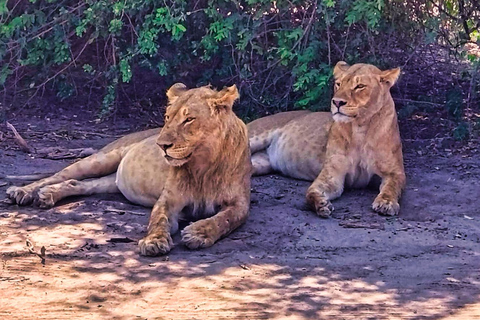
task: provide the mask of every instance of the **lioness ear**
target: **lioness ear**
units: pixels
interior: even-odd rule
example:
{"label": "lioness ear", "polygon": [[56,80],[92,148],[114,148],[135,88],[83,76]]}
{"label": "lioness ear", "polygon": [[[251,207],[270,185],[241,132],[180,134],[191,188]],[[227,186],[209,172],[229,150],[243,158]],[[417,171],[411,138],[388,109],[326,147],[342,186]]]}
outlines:
{"label": "lioness ear", "polygon": [[344,72],[346,72],[350,67],[351,66],[347,63],[343,61],[339,61],[335,66],[333,72],[334,77],[337,78]]}
{"label": "lioness ear", "polygon": [[232,85],[231,87],[227,87],[218,92],[215,97],[207,100],[209,105],[212,109],[212,111],[219,111],[223,109],[227,110],[231,110],[234,103],[239,97],[239,93],[236,85]]}
{"label": "lioness ear", "polygon": [[396,82],[400,74],[400,68],[395,68],[393,69],[387,70],[382,72],[381,75],[380,81],[389,85],[389,87],[392,87]]}
{"label": "lioness ear", "polygon": [[181,83],[176,83],[170,87],[167,91],[166,94],[169,101],[169,103],[173,103],[181,94],[187,90],[187,88],[185,84]]}

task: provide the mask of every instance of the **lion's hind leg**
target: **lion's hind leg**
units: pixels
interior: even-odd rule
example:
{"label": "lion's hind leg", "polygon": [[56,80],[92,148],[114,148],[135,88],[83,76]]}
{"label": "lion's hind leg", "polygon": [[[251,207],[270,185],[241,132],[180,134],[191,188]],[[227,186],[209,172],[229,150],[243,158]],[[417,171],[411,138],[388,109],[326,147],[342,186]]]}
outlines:
{"label": "lion's hind leg", "polygon": [[116,173],[96,179],[86,180],[80,181],[72,179],[55,184],[43,186],[38,190],[37,197],[35,200],[35,204],[42,208],[48,208],[52,207],[60,200],[69,196],[80,195],[89,195],[101,193],[118,193],[119,191],[116,184]]}
{"label": "lion's hind leg", "polygon": [[272,172],[273,171],[268,154],[264,151],[254,153],[251,157],[252,166],[253,170],[252,175],[255,176],[264,175]]}
{"label": "lion's hind leg", "polygon": [[122,158],[121,148],[105,153],[101,151],[77,162],[71,165],[51,176],[40,180],[22,187],[17,187],[13,186],[7,189],[7,196],[15,203],[22,205],[27,205],[32,203],[37,196],[38,189],[48,185],[57,184],[71,179],[78,180],[89,178],[105,176],[115,172]]}

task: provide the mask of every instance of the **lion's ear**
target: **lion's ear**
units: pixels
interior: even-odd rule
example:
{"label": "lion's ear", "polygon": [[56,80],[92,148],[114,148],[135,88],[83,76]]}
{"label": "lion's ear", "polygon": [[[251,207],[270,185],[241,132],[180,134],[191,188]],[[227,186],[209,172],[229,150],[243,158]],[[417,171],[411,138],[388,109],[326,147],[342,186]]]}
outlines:
{"label": "lion's ear", "polygon": [[351,66],[347,63],[343,61],[339,61],[335,66],[333,72],[334,77],[337,78],[343,73],[347,71],[350,67]]}
{"label": "lion's ear", "polygon": [[234,85],[225,88],[218,92],[214,98],[208,99],[209,106],[212,108],[212,111],[219,111],[223,109],[227,110],[231,110],[235,101],[239,98],[239,93],[236,85]]}
{"label": "lion's ear", "polygon": [[387,71],[382,71],[380,78],[381,83],[385,83],[391,87],[395,84],[400,74],[400,68],[393,68],[395,69],[385,70]]}
{"label": "lion's ear", "polygon": [[169,103],[173,103],[181,94],[187,90],[187,88],[185,84],[181,83],[176,83],[170,87],[167,91],[166,94],[169,101]]}

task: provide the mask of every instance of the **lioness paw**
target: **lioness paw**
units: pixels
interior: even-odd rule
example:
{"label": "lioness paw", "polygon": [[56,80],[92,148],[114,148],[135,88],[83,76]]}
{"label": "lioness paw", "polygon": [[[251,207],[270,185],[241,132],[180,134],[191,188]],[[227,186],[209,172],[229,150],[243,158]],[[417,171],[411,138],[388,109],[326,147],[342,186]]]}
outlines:
{"label": "lioness paw", "polygon": [[146,237],[139,241],[139,246],[140,254],[144,256],[155,256],[165,254],[169,252],[173,246],[173,242],[171,237],[168,233],[164,235],[147,235]]}
{"label": "lioness paw", "polygon": [[317,215],[323,218],[328,218],[334,209],[334,208],[330,201],[322,194],[316,192],[312,192],[307,194],[307,203],[313,208],[314,208]]}
{"label": "lioness paw", "polygon": [[50,208],[54,206],[57,201],[54,196],[57,191],[58,193],[58,191],[55,187],[51,186],[46,186],[44,187],[43,187],[38,191],[37,196],[34,200],[35,205],[39,206],[41,208]]}
{"label": "lioness paw", "polygon": [[192,249],[203,248],[212,246],[215,242],[217,238],[215,235],[218,233],[217,227],[212,220],[200,220],[194,223],[193,223],[186,227],[182,231],[182,241],[188,248]]}
{"label": "lioness paw", "polygon": [[9,198],[16,203],[20,205],[27,205],[33,202],[34,196],[32,191],[27,189],[23,187],[19,187],[13,186],[8,188],[6,192],[8,197]]}
{"label": "lioness paw", "polygon": [[398,214],[400,207],[397,201],[391,200],[381,195],[378,195],[374,201],[372,205],[372,209],[376,212],[383,215],[393,216]]}

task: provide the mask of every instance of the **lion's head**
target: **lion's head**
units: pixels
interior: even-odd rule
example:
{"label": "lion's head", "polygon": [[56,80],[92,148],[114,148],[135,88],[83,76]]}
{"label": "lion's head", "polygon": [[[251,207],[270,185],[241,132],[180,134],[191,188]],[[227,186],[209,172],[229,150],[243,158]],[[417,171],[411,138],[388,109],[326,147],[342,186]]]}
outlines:
{"label": "lion's head", "polygon": [[334,95],[331,101],[331,110],[333,118],[336,122],[348,122],[365,120],[369,118],[382,108],[386,102],[392,100],[389,90],[394,84],[398,78],[400,72],[399,68],[383,71],[372,65],[366,64],[355,64],[351,66],[345,62],[341,61],[336,64],[333,74],[335,80]]}
{"label": "lion's head", "polygon": [[156,142],[165,153],[165,157],[171,166],[181,166],[189,162],[191,158],[198,154],[202,154],[207,158],[211,158],[215,145],[221,140],[220,136],[224,130],[224,127],[229,125],[230,119],[235,116],[232,110],[233,103],[240,96],[235,85],[225,88],[221,91],[217,91],[208,86],[192,89],[188,89],[183,83],[176,83],[167,91],[167,95],[169,102],[165,115],[165,123]]}

